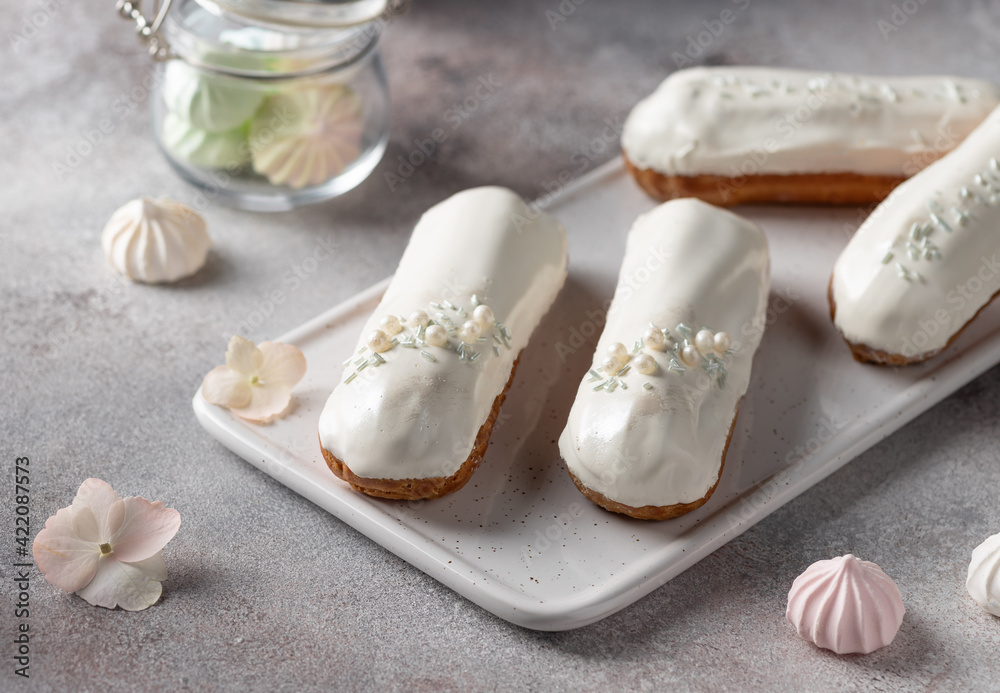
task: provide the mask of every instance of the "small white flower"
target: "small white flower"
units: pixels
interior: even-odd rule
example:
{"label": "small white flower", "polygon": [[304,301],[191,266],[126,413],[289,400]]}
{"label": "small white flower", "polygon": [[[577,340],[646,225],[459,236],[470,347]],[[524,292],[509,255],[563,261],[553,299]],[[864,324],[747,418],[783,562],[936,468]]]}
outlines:
{"label": "small white flower", "polygon": [[215,368],[206,375],[201,386],[202,397],[210,403],[227,408],[240,417],[256,423],[268,423],[287,409],[291,399],[291,390],[304,376],[306,369],[306,359],[297,347],[282,343],[264,342],[257,346],[252,341],[235,335],[230,341],[226,354],[226,365]]}
{"label": "small white flower", "polygon": [[158,601],[162,590],[160,582],[168,578],[161,550],[176,533],[181,522],[177,511],[139,497],[122,498],[104,481],[92,478],[83,482],[70,506],[61,509],[48,519],[33,543],[33,556],[47,581],[66,591],[75,592],[90,604],[112,609],[118,606],[131,611],[143,610]]}

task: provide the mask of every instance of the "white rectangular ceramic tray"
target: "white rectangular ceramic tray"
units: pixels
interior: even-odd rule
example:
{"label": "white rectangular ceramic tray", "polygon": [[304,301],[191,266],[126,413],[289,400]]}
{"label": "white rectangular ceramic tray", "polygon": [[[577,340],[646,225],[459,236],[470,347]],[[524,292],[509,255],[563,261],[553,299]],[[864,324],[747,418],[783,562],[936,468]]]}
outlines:
{"label": "white rectangular ceramic tray", "polygon": [[658,523],[642,522],[603,511],[586,500],[573,485],[560,460],[556,443],[580,378],[589,366],[605,303],[613,293],[626,234],[637,215],[655,206],[633,183],[618,160],[608,164],[564,190],[547,208],[564,222],[570,238],[570,275],[563,293],[525,351],[484,461],[465,489],[442,499],[413,503],[377,500],[355,492],[328,471],[317,442],[317,421],[328,394],[341,377],[342,365],[388,281],[383,281],[279,339],[300,346],[308,359],[308,373],[295,390],[292,412],[269,427],[248,424],[195,396],[194,409],[203,426],[235,453],[476,604],[516,624],[538,630],[564,630],[587,625],[620,610],[660,586],[818,482],[1000,360],[1000,304],[989,307],[952,347],[927,364],[899,370],[856,364],[829,320],[826,291],[830,269],[859,217],[859,210],[816,207],[757,207],[738,210],[765,228],[772,249],[772,289],[768,328],[756,358],[749,390],[742,404],[721,482],[710,503],[679,519]]}

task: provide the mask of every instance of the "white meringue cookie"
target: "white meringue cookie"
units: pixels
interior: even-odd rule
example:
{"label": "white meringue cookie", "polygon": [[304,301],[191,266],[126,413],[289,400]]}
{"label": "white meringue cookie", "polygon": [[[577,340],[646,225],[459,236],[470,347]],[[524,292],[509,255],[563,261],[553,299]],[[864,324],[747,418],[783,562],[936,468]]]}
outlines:
{"label": "white meringue cookie", "polygon": [[162,140],[164,145],[178,157],[194,165],[209,168],[237,168],[248,162],[250,157],[250,148],[244,136],[242,128],[223,132],[214,132],[194,127],[186,120],[172,113],[167,113],[164,117],[162,125]]}
{"label": "white meringue cookie", "polygon": [[169,283],[193,274],[204,265],[211,244],[204,219],[189,207],[164,197],[153,199],[143,197],[126,203],[113,214],[102,233],[102,245],[108,261],[117,272],[132,280],[147,283]]}
{"label": "white meringue cookie", "polygon": [[220,75],[213,75],[197,69],[179,60],[171,60],[166,65],[162,90],[163,99],[168,110],[189,123],[194,128],[216,132],[228,131],[248,122],[254,115],[263,102],[265,96],[260,89],[246,81]]}
{"label": "white meringue cookie", "polygon": [[816,562],[807,568],[794,582],[789,593],[786,617],[802,638],[822,648],[831,650],[839,654],[868,653],[890,644],[899,630],[905,611],[900,590],[892,580],[874,563],[860,560],[850,554],[841,557]]}
{"label": "white meringue cookie", "polygon": [[297,188],[324,183],[339,173],[359,157],[363,127],[361,99],[349,88],[338,83],[276,95],[270,98],[251,126],[250,142],[254,171],[267,177],[272,184]]}
{"label": "white meringue cookie", "polygon": [[973,551],[967,578],[967,588],[971,597],[988,612],[1000,617],[1000,534],[995,534],[988,538]]}

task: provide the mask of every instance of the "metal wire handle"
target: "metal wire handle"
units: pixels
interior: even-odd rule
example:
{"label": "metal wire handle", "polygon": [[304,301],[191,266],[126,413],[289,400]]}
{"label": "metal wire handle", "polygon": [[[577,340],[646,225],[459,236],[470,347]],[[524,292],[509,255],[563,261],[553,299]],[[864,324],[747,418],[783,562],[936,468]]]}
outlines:
{"label": "metal wire handle", "polygon": [[141,0],[116,0],[116,9],[122,18],[134,21],[136,25],[136,32],[147,45],[150,56],[156,61],[165,61],[175,57],[165,39],[159,35],[160,28],[170,8],[172,0],[162,0],[151,23],[147,19],[142,13],[140,7]]}

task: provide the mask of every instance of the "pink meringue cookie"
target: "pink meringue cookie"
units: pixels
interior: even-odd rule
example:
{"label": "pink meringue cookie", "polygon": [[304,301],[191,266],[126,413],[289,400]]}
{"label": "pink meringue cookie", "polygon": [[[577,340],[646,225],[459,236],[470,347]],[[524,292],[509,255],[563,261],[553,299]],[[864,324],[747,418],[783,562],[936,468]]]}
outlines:
{"label": "pink meringue cookie", "polygon": [[802,638],[820,647],[841,654],[860,653],[867,654],[892,642],[901,624],[905,610],[899,588],[876,564],[860,560],[849,554],[841,557],[817,562],[808,567],[794,582],[789,593],[786,617]]}

